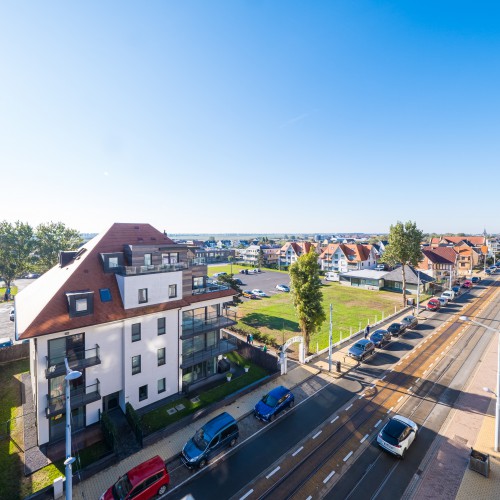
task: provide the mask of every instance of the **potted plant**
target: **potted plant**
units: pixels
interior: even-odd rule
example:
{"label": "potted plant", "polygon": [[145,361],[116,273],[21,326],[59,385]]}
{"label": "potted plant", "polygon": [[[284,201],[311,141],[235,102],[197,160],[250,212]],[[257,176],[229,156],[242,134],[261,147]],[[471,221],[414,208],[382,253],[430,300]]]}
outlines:
{"label": "potted plant", "polygon": [[245,365],[244,368],[245,372],[248,372],[250,367],[249,365]]}
{"label": "potted plant", "polygon": [[227,372],[226,374],[226,378],[228,382],[230,382],[232,377],[232,373],[231,372]]}

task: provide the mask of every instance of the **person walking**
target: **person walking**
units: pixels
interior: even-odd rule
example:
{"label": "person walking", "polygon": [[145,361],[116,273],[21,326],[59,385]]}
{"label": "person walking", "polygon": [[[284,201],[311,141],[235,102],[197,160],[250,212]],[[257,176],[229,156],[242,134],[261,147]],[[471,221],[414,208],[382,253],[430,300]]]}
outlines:
{"label": "person walking", "polygon": [[263,352],[267,352],[267,346],[265,343],[263,347]]}
{"label": "person walking", "polygon": [[252,344],[253,344],[253,334],[249,334],[249,343]]}
{"label": "person walking", "polygon": [[370,326],[368,323],[365,329],[364,338],[367,339],[370,331]]}
{"label": "person walking", "polygon": [[250,334],[247,334],[246,340],[249,345],[251,343]]}

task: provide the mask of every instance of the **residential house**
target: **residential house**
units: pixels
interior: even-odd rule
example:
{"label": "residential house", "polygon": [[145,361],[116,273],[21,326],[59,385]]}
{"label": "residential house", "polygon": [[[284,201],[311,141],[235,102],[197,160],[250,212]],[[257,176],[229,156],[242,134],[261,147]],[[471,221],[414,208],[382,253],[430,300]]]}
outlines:
{"label": "residential house", "polygon": [[284,244],[281,248],[280,252],[279,263],[280,267],[287,266],[292,264],[297,261],[299,257],[310,252],[312,250],[318,253],[319,251],[319,244],[306,241],[300,242],[288,242]]}
{"label": "residential house", "polygon": [[377,257],[375,249],[372,245],[351,244],[341,244],[330,244],[324,249],[319,257],[320,266],[322,271],[333,271],[343,273],[354,270],[371,269],[375,267],[377,263]]}
{"label": "residential house", "polygon": [[235,291],[226,286],[211,284],[207,277],[207,268],[204,261],[187,257],[193,252],[186,246],[177,244],[148,224],[132,224],[116,223],[75,252],[60,252],[60,263],[16,295],[16,340],[30,340],[30,372],[36,419],[36,429],[39,445],[57,442],[65,437],[65,358],[71,368],[82,373],[81,377],[71,382],[72,430],[83,429],[99,421],[101,413],[119,407],[124,411],[127,402],[138,409],[211,381],[217,376],[218,360],[225,354],[237,348],[235,339],[223,337],[220,329],[235,323],[224,315],[224,303],[232,299]]}
{"label": "residential house", "polygon": [[473,246],[467,241],[463,241],[453,247],[454,250],[457,254],[458,258],[457,266],[458,270],[458,274],[462,276],[470,276],[472,273],[474,267],[477,266],[484,257],[483,253],[481,248],[477,248]]}
{"label": "residential house", "polygon": [[[435,280],[434,278],[423,272],[419,272],[419,270],[411,266],[405,265],[404,268],[405,275],[406,293],[411,294],[424,293],[428,291],[431,285]],[[384,282],[383,288],[392,291],[403,292],[403,266],[399,266],[391,271],[387,272],[383,278]]]}
{"label": "residential house", "polygon": [[418,265],[418,269],[424,272],[435,279],[438,282],[446,282],[453,283],[458,276],[458,269],[457,265],[458,261],[458,253],[451,247],[437,247],[435,248],[426,248],[422,249],[423,259]]}
{"label": "residential house", "polygon": [[244,264],[259,268],[259,258],[262,252],[262,262],[265,267],[270,267],[277,266],[279,255],[279,245],[251,245],[246,248],[239,251],[239,255]]}

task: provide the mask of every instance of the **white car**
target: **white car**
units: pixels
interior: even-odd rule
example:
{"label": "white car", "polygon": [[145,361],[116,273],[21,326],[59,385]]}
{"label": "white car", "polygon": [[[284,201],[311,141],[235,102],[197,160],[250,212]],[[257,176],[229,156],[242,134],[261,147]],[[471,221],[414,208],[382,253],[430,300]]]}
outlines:
{"label": "white car", "polygon": [[259,289],[253,289],[251,292],[255,295],[259,297],[267,297],[267,294],[261,290]]}
{"label": "white car", "polygon": [[14,321],[15,319],[15,310],[13,306],[10,310],[9,317],[10,321]]}
{"label": "white car", "polygon": [[290,292],[290,290],[289,286],[282,284],[278,284],[277,286],[276,284],[276,289],[280,291],[286,292]]}
{"label": "white car", "polygon": [[382,429],[377,437],[377,441],[380,446],[391,453],[402,458],[404,458],[406,452],[414,440],[418,430],[418,426],[414,422],[407,418],[400,415],[394,415]]}
{"label": "white car", "polygon": [[448,300],[446,297],[440,296],[442,297],[438,297],[438,299],[442,307],[447,305],[449,301]]}

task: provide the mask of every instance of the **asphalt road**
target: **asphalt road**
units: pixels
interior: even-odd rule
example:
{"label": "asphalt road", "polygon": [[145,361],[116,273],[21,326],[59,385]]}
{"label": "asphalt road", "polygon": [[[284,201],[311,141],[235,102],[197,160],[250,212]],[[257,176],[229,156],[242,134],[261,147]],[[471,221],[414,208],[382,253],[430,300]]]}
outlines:
{"label": "asphalt road", "polygon": [[[15,341],[15,331],[14,322],[10,321],[9,316],[10,311],[14,304],[13,300],[8,302],[9,303],[0,302],[0,338],[8,337]],[[16,279],[14,282],[18,288],[18,292],[22,290],[27,286],[35,280],[29,279]]]}
{"label": "asphalt road", "polygon": [[[259,273],[246,275],[238,273],[233,276],[239,279],[245,284],[239,286],[243,290],[261,289],[270,296],[288,292],[281,292],[276,289],[276,285],[281,284],[289,286],[290,282],[289,275],[286,273],[275,272],[266,270]],[[252,300],[247,298],[242,297],[243,300]]]}

